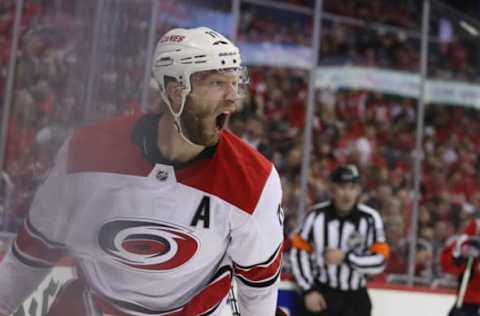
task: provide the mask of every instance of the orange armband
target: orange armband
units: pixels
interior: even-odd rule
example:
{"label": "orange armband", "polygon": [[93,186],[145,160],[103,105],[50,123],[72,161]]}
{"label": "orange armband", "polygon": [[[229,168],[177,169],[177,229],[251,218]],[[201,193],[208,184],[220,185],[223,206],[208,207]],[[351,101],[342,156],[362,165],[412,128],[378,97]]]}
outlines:
{"label": "orange armband", "polygon": [[311,246],[309,242],[302,238],[300,235],[296,234],[291,237],[291,241],[292,247],[297,249],[305,251],[309,253],[310,253],[313,251],[313,247]]}
{"label": "orange armband", "polygon": [[375,243],[370,246],[369,250],[375,253],[383,255],[387,260],[390,254],[390,249],[389,245],[385,242],[377,242],[379,243]]}

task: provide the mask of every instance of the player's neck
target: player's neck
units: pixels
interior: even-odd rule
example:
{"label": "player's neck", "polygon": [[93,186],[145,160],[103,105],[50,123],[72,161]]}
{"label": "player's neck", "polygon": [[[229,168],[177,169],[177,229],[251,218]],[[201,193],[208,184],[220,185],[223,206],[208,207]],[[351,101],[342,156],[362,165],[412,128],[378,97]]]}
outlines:
{"label": "player's neck", "polygon": [[173,119],[167,112],[160,119],[158,129],[158,147],[161,154],[168,160],[178,162],[185,162],[191,160],[197,156],[205,147],[188,143],[178,132]]}

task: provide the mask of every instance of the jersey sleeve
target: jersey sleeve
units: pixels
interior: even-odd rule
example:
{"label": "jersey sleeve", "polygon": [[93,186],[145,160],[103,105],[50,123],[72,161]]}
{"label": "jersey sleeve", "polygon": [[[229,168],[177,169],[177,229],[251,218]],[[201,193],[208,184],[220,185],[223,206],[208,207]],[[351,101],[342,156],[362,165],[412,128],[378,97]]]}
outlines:
{"label": "jersey sleeve", "polygon": [[66,158],[67,142],[58,153],[53,167],[44,183],[40,186],[36,193],[28,214],[12,245],[0,265],[0,314],[11,314],[36,287],[49,272],[57,260],[66,255],[65,247],[62,241],[64,237],[63,233],[69,228],[65,225],[68,217],[66,214],[71,188],[66,180]]}
{"label": "jersey sleeve", "polygon": [[300,228],[291,238],[292,247],[290,251],[290,260],[292,268],[292,272],[296,282],[303,292],[307,293],[307,292],[311,291],[314,285],[314,266],[312,263],[312,254],[314,251],[314,244],[312,239],[314,222],[316,213],[312,210],[306,216]]}
{"label": "jersey sleeve", "polygon": [[233,262],[235,275],[238,282],[238,298],[241,315],[262,316],[274,316],[276,307],[279,277],[281,268],[282,258],[283,230],[283,212],[280,205],[282,195],[279,175],[273,167],[256,207],[252,214],[247,217],[243,214],[238,214],[231,219],[242,224],[233,228],[231,234],[231,241],[228,253]]}

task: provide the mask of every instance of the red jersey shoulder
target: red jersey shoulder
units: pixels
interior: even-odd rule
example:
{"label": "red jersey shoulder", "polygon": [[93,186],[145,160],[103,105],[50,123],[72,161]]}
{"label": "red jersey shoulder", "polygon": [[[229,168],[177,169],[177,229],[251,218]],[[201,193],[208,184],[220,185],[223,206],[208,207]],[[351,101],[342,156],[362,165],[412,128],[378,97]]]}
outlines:
{"label": "red jersey shoulder", "polygon": [[217,149],[212,159],[208,159],[202,160],[195,164],[177,172],[177,179],[184,184],[219,197],[249,214],[253,213],[262,193],[273,167],[272,163],[252,147],[237,136],[227,131],[223,131]]}
{"label": "red jersey shoulder", "polygon": [[480,234],[480,219],[474,218],[468,223],[464,230],[464,233],[470,236],[474,236]]}
{"label": "red jersey shoulder", "polygon": [[221,141],[219,150],[221,155],[217,157],[226,163],[227,163],[232,167],[234,167],[246,175],[252,176],[256,175],[262,175],[266,177],[269,175],[272,167],[272,163],[254,148],[236,135],[228,131],[222,133]]}
{"label": "red jersey shoulder", "polygon": [[144,159],[140,150],[132,141],[131,135],[135,122],[140,118],[142,114],[126,115],[98,122],[88,126],[78,129],[73,135],[70,142],[68,150],[68,170],[70,173],[79,172],[105,172],[136,175],[145,175],[151,169],[151,165]]}

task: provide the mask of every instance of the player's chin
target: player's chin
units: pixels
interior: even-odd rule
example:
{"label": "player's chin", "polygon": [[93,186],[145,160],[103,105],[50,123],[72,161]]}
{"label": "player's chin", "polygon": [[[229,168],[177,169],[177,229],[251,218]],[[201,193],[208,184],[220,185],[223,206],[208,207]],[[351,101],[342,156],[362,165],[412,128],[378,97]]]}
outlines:
{"label": "player's chin", "polygon": [[220,139],[220,135],[222,131],[221,129],[216,129],[214,133],[209,139],[207,146],[212,146],[218,143],[219,139]]}
{"label": "player's chin", "polygon": [[195,142],[199,145],[209,147],[217,144],[220,138],[220,137],[222,130],[215,127],[214,127],[207,133],[203,133],[202,137],[199,137],[202,139],[198,139],[198,142]]}

